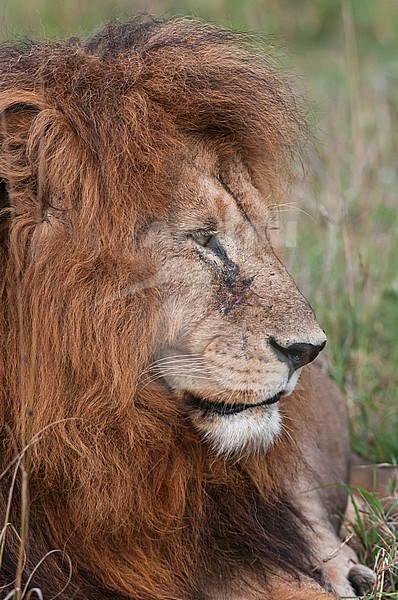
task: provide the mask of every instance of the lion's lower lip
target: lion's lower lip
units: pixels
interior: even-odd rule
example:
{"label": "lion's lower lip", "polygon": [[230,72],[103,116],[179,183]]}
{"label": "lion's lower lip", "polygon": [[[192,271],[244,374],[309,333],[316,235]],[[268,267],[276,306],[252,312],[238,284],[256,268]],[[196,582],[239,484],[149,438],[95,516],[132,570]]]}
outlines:
{"label": "lion's lower lip", "polygon": [[212,416],[210,415],[226,416],[240,413],[246,410],[263,406],[268,406],[278,402],[283,392],[279,392],[279,393],[270,398],[254,404],[242,403],[232,404],[221,402],[214,402],[203,399],[193,395],[189,395],[186,399],[186,402],[189,407],[193,409],[198,410],[202,413],[202,416]]}

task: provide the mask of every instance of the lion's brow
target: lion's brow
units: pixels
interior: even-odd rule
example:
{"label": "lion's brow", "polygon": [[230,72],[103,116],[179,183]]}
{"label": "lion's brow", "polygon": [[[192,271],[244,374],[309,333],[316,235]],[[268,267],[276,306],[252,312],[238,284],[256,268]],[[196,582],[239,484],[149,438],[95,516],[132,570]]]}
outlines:
{"label": "lion's brow", "polygon": [[220,179],[221,184],[225,190],[232,198],[234,200],[237,207],[240,212],[246,221],[255,229],[255,228],[247,212],[244,208],[241,201],[240,200],[236,194],[231,189],[226,182]]}

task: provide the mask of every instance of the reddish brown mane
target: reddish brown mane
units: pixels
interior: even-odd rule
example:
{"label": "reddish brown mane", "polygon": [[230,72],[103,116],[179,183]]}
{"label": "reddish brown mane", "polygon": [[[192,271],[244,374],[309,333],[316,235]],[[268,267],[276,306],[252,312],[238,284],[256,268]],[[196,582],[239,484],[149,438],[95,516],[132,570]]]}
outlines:
{"label": "reddish brown mane", "polygon": [[[279,79],[260,54],[250,50],[247,38],[193,20],[158,22],[147,20],[110,26],[88,41],[4,45],[0,50],[0,109],[1,289],[0,336],[2,344],[0,418],[2,429],[2,471],[32,435],[30,476],[30,531],[26,575],[50,549],[61,550],[45,560],[30,583],[39,585],[48,598],[59,592],[67,580],[69,555],[73,568],[72,580],[61,598],[198,598],[207,583],[235,577],[240,568],[260,579],[276,568],[312,575],[309,555],[301,528],[301,517],[281,488],[280,478],[295,451],[286,440],[270,453],[266,465],[253,460],[231,465],[210,455],[164,388],[140,386],[140,375],[152,360],[154,342],[152,328],[158,305],[156,289],[148,288],[127,294],[117,294],[151,275],[151,265],[135,250],[136,229],[162,216],[172,200],[171,190],[177,185],[179,160],[187,135],[199,137],[225,154],[239,152],[260,187],[264,179],[275,194],[289,175],[289,163],[299,140],[302,126],[289,85]],[[10,527],[0,581],[12,582],[18,542]],[[14,491],[12,521],[18,530],[20,489]],[[2,480],[2,511],[7,501],[11,470]]]}

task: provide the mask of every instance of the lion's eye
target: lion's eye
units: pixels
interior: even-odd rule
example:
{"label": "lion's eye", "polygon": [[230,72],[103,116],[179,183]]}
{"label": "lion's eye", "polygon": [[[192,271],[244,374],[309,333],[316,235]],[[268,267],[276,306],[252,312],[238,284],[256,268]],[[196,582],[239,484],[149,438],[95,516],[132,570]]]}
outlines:
{"label": "lion's eye", "polygon": [[198,244],[204,247],[210,247],[214,244],[215,240],[215,234],[211,232],[207,232],[199,231],[192,234],[191,235],[192,239]]}

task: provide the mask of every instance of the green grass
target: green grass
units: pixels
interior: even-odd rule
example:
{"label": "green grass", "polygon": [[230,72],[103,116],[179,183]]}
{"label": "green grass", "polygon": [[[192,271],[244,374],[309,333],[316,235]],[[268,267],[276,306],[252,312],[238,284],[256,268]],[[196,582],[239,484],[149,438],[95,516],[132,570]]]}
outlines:
{"label": "green grass", "polygon": [[[97,3],[90,0],[29,0],[2,0],[0,11],[0,38],[75,35],[88,32],[110,18],[127,16],[146,9],[156,15],[195,14],[225,25],[260,32],[271,42],[289,49],[281,58],[283,65],[298,74],[298,86],[306,89],[308,110],[314,142],[308,152],[307,180],[293,189],[292,207],[282,213],[289,238],[288,262],[290,270],[315,309],[320,322],[328,334],[327,356],[331,375],[341,387],[349,400],[353,449],[369,461],[398,461],[398,267],[397,157],[398,153],[398,2],[391,0],[214,0],[168,2],[164,0],[101,0]],[[392,566],[397,552],[397,519],[380,506],[376,496],[368,495],[359,502],[351,528],[357,538],[360,557],[378,572],[378,584],[367,600],[397,598],[396,569]]]}
{"label": "green grass", "polygon": [[377,600],[398,599],[398,566],[397,562],[398,546],[397,532],[398,528],[398,498],[388,504],[382,502],[376,494],[357,488],[349,490],[352,511],[352,517],[347,517],[345,523],[346,532],[351,544],[355,549],[361,563],[371,566],[376,574],[375,587],[366,595],[364,600]]}

